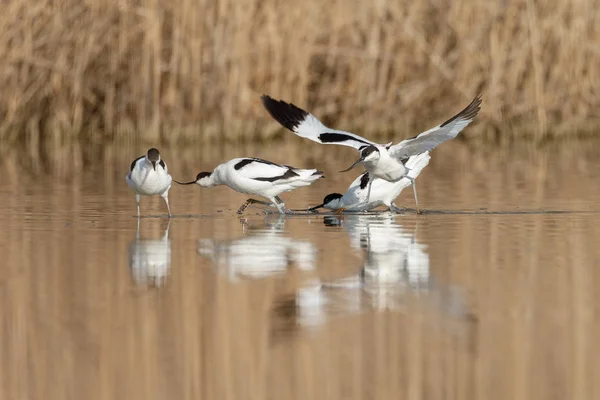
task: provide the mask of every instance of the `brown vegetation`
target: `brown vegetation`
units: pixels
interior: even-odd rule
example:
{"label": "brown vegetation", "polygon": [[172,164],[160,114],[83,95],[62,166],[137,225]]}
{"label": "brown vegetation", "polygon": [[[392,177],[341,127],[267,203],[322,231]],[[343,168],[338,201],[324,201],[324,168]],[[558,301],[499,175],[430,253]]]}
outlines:
{"label": "brown vegetation", "polygon": [[484,138],[493,139],[501,132],[503,137],[532,134],[537,138],[590,131],[598,126],[600,50],[599,0],[585,0],[536,2],[529,0],[478,2],[473,0],[400,2],[344,0],[295,2],[272,0],[181,0],[172,2],[163,0],[49,0],[33,1],[9,0],[2,2],[0,20],[0,78],[3,91],[0,101],[0,140],[6,142],[83,139],[91,141],[117,140],[173,141],[269,138],[281,131],[262,108],[259,97],[263,92],[299,104],[341,128],[405,136],[442,120],[481,91],[485,97],[479,124],[468,130],[485,132]]}

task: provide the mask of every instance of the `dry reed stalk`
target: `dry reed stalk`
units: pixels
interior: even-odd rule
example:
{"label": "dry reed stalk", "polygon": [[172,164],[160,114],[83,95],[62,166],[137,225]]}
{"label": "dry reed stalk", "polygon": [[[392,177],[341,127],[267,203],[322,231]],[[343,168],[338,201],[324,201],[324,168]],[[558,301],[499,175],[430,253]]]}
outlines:
{"label": "dry reed stalk", "polygon": [[311,109],[327,122],[349,129],[402,137],[444,118],[480,90],[486,102],[479,121],[469,132],[485,131],[482,140],[531,134],[538,140],[557,135],[573,137],[598,127],[594,112],[600,104],[597,88],[600,60],[599,0],[482,2],[472,0],[423,2],[361,2],[357,0],[335,0],[324,5],[316,0],[293,4],[272,0],[259,2],[252,0],[229,1],[99,0],[92,2],[65,0],[30,2],[7,0],[0,7],[0,82],[4,91],[0,101],[0,141],[9,142],[71,141],[79,138],[92,142],[120,141],[175,142],[269,139],[280,131],[260,106],[259,95],[265,92]]}

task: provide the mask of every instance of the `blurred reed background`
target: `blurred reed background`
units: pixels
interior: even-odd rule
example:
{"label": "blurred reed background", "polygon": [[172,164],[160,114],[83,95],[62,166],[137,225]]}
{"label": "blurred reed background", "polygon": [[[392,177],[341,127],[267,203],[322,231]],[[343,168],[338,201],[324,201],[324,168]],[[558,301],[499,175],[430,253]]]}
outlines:
{"label": "blurred reed background", "polygon": [[369,131],[371,135],[404,137],[442,121],[469,101],[478,92],[484,93],[484,107],[477,123],[464,134],[483,142],[521,138],[577,137],[592,133],[600,124],[596,111],[600,105],[597,86],[600,79],[600,0],[545,1],[517,0],[478,2],[473,0],[387,1],[346,0],[290,2],[275,0],[118,0],[43,0],[37,1],[5,0],[0,6],[0,81],[3,91],[0,101],[0,143],[58,144],[82,140],[87,143],[128,142],[174,143],[269,140],[284,132],[264,111],[258,97],[264,92],[308,108],[325,121],[348,130]]}

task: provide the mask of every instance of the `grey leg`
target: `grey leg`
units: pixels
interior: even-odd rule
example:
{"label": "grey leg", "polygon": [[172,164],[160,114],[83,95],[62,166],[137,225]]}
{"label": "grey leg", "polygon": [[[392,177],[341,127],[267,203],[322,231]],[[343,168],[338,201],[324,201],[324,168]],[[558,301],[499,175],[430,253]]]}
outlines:
{"label": "grey leg", "polygon": [[172,216],[170,209],[169,203],[168,200],[168,190],[161,195],[161,196],[164,200],[166,204],[168,211],[168,217],[171,218]]}
{"label": "grey leg", "polygon": [[275,205],[278,210],[280,214],[285,214],[285,210],[284,205],[278,204],[280,203],[273,202],[274,206]]}
{"label": "grey leg", "polygon": [[414,195],[416,206],[417,214],[420,214],[421,212],[419,207],[417,195],[416,184],[414,180],[414,178],[412,182],[412,183]]}
{"label": "grey leg", "polygon": [[393,202],[392,202],[389,208],[389,210],[397,213],[402,213],[405,211],[399,207]]}
{"label": "grey leg", "polygon": [[284,203],[282,199],[277,196],[275,196],[272,201],[273,203],[277,208],[280,214],[289,214],[287,215],[295,214],[295,212],[291,210],[286,208]]}
{"label": "grey leg", "polygon": [[277,205],[278,211],[279,209],[280,214],[287,214],[289,215],[296,214],[295,212],[291,210],[286,207],[284,202],[279,196],[275,196],[274,199]]}
{"label": "grey leg", "polygon": [[241,205],[237,212],[237,214],[242,214],[245,210],[250,204],[260,204],[268,207],[272,205],[271,204],[267,202],[262,201],[250,198],[249,198]]}
{"label": "grey leg", "polygon": [[139,217],[140,219],[140,205],[141,195],[140,195],[136,193],[137,212],[138,219]]}
{"label": "grey leg", "polygon": [[416,183],[414,178],[411,178],[407,176],[405,177],[410,180],[411,184],[412,184],[416,207],[417,214],[420,214],[421,212],[418,203],[417,193],[416,188]]}

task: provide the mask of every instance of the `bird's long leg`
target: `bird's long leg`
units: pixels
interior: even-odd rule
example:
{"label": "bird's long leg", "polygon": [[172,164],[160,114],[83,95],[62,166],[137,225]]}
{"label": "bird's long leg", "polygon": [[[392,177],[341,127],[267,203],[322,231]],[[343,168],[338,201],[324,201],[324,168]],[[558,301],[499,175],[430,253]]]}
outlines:
{"label": "bird's long leg", "polygon": [[282,199],[277,196],[276,196],[272,199],[273,203],[277,208],[280,214],[290,214],[288,215],[296,214],[295,212],[289,209],[285,206],[285,204]]}
{"label": "bird's long leg", "polygon": [[296,214],[296,213],[285,206],[285,204],[281,198],[282,197],[276,196],[275,197],[275,201],[277,201],[283,210],[284,214]]}
{"label": "bird's long leg", "polygon": [[416,183],[414,178],[407,176],[403,177],[407,179],[410,181],[413,188],[413,190],[416,206],[416,210],[417,214],[420,214],[421,212],[419,207],[418,202],[416,187]]}
{"label": "bird's long leg", "polygon": [[284,205],[280,204],[273,199],[273,203],[279,212],[281,214],[285,214],[285,210]]}
{"label": "bird's long leg", "polygon": [[390,211],[393,211],[397,213],[402,213],[405,211],[399,207],[393,202],[392,201],[390,208],[389,206]]}
{"label": "bird's long leg", "polygon": [[168,211],[168,217],[171,218],[172,216],[169,204],[168,197],[168,190],[161,195],[161,196],[164,200],[166,204]]}
{"label": "bird's long leg", "polygon": [[140,195],[136,193],[137,212],[137,217],[140,218],[140,205],[141,195]]}
{"label": "bird's long leg", "polygon": [[416,206],[417,215],[418,214],[422,213],[421,212],[418,204],[417,191],[416,187],[416,183],[414,179],[413,178],[411,182],[412,184],[413,190]]}
{"label": "bird's long leg", "polygon": [[237,212],[237,214],[242,214],[245,210],[250,204],[260,204],[268,207],[271,206],[271,203],[250,198],[249,198],[241,205]]}
{"label": "bird's long leg", "polygon": [[344,213],[347,209],[346,207],[341,207],[337,209],[333,212],[337,215],[340,215]]}

